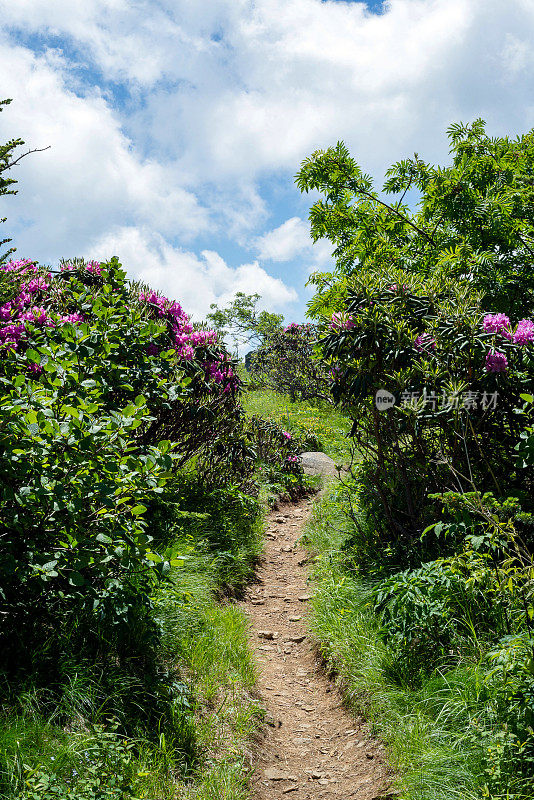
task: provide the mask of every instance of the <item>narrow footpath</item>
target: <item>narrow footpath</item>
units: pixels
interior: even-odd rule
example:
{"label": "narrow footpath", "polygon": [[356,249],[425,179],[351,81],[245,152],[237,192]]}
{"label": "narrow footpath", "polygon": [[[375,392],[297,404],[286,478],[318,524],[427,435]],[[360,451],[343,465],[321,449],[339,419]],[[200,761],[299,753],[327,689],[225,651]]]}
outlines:
{"label": "narrow footpath", "polygon": [[255,752],[255,769],[251,779],[253,800],[282,800],[287,797],[296,800],[387,800],[399,797],[390,788],[390,772],[385,762],[383,745],[370,736],[366,722],[355,718],[343,707],[341,695],[324,674],[317,651],[309,635],[307,621],[310,590],[307,581],[306,552],[297,544],[311,511],[312,500],[303,500],[296,504],[287,504],[269,515],[264,555],[257,571],[257,581],[250,587],[242,606],[250,621],[252,642],[259,670],[258,691],[267,711],[264,735]]}

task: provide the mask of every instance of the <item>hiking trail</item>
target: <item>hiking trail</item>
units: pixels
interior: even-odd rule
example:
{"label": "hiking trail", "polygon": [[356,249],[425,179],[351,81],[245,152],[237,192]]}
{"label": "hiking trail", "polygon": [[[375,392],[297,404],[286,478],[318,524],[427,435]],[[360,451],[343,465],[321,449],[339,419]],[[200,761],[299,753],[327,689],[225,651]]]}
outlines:
{"label": "hiking trail", "polygon": [[251,782],[253,800],[282,800],[287,797],[296,800],[391,800],[400,796],[391,788],[391,772],[385,761],[385,748],[371,734],[365,721],[352,716],[345,708],[339,691],[325,675],[318,652],[307,627],[311,590],[308,585],[307,554],[298,544],[314,501],[305,498],[297,503],[284,504],[268,516],[264,554],[257,569],[256,580],[249,588],[241,606],[250,621],[250,634],[259,672],[257,688],[262,703],[266,709],[266,725],[260,742],[255,749],[254,766]]}

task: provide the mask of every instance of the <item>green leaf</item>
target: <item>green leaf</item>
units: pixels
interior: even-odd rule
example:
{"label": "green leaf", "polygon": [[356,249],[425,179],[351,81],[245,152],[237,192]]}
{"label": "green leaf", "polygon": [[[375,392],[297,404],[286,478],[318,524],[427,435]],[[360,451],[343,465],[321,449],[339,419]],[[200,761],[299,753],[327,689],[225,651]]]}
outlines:
{"label": "green leaf", "polygon": [[131,513],[136,516],[143,514],[146,512],[147,508],[146,506],[140,504],[135,506],[131,509]]}

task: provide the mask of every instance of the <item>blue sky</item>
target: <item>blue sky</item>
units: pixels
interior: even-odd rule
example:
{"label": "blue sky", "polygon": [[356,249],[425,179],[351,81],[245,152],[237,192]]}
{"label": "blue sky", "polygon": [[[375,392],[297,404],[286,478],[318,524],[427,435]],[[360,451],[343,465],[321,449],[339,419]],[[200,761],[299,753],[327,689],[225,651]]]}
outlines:
{"label": "blue sky", "polygon": [[26,158],[16,169],[20,194],[1,200],[0,217],[9,217],[1,233],[12,236],[19,255],[50,263],[75,254],[102,259],[118,254],[128,271],[177,299],[198,318],[205,314],[211,302],[226,303],[237,290],[261,293],[266,308],[283,312],[287,319],[302,319],[309,293],[304,284],[313,269],[327,269],[331,263],[328,243],[311,244],[306,222],[311,198],[300,195],[292,180],[302,158],[343,138],[358,161],[380,181],[388,164],[415,152],[432,162],[447,161],[446,129],[450,122],[485,117],[491,134],[515,134],[533,128],[534,6],[530,0],[397,0],[369,3],[335,0],[147,0],[0,0],[0,96],[13,98],[13,104],[0,115],[0,141],[19,135],[32,147],[51,145],[50,150]]}

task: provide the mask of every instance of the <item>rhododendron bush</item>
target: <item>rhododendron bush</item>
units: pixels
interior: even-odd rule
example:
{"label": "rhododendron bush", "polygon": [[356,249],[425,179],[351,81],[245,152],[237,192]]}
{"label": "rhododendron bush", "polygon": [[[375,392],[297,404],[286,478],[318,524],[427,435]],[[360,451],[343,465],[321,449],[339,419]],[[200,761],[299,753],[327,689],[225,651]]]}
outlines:
{"label": "rhododendron bush", "polygon": [[315,326],[308,323],[303,324],[291,323],[282,330],[274,331],[267,335],[259,348],[253,352],[250,361],[251,372],[258,376],[263,384],[280,392],[287,393],[293,399],[314,399],[330,401],[330,387],[331,381],[327,368],[314,351],[317,338],[317,330]]}
{"label": "rhododendron bush", "polygon": [[[532,727],[534,628],[534,395],[534,210],[533,197],[534,131],[514,139],[488,136],[480,119],[471,125],[452,125],[449,131],[451,159],[446,167],[426,163],[416,155],[392,165],[380,192],[341,144],[310,156],[296,178],[303,191],[318,190],[322,195],[310,212],[312,239],[329,238],[336,263],[333,272],[311,276],[317,290],[308,312],[322,327],[321,349],[334,377],[333,394],[352,419],[355,458],[341,494],[345,513],[353,521],[344,544],[346,570],[362,579],[384,641],[383,685],[417,688],[432,708],[425,708],[433,725],[449,717],[454,706],[454,725],[444,728],[451,737],[451,753],[465,750],[474,766],[469,790],[484,798],[532,798],[534,786],[534,747]],[[460,679],[463,701],[457,703]]]}
{"label": "rhododendron bush", "polygon": [[[443,280],[422,280],[403,274],[404,285],[394,285],[381,276],[355,276],[345,301],[352,323],[350,328],[333,328],[329,317],[324,320],[323,354],[334,364],[334,397],[343,404],[354,420],[352,434],[360,449],[375,466],[366,473],[367,493],[380,501],[385,513],[384,523],[403,548],[429,521],[428,492],[450,489],[465,481],[466,488],[481,484],[498,492],[502,486],[527,497],[534,487],[534,476],[528,471],[517,469],[517,446],[525,420],[514,411],[524,406],[522,395],[531,390],[534,373],[534,323],[525,319],[513,323],[505,314],[483,314],[479,298],[470,287],[462,287]],[[388,399],[381,406],[381,396]]]}
{"label": "rhododendron bush", "polygon": [[106,263],[75,261],[46,270],[27,260],[0,264],[0,567],[1,645],[6,664],[20,658],[20,647],[57,633],[61,625],[81,624],[84,616],[93,620],[87,631],[112,618],[127,631],[134,617],[144,618],[149,629],[148,594],[152,580],[170,567],[153,549],[146,511],[176,469],[194,458],[199,478],[214,485],[226,479],[245,488],[255,459],[242,425],[243,414],[239,402],[240,383],[229,355],[211,331],[197,330],[178,303],[129,284],[117,260]]}

